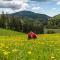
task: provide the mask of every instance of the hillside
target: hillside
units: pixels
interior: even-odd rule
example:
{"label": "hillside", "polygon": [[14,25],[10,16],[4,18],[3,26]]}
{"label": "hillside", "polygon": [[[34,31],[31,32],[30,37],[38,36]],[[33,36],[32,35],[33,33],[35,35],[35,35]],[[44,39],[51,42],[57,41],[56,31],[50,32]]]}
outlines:
{"label": "hillside", "polygon": [[0,36],[17,36],[25,34],[20,32],[19,32],[6,29],[4,29],[0,28]]}
{"label": "hillside", "polygon": [[19,11],[21,12],[17,12],[10,15],[15,16],[19,16],[20,17],[21,16],[33,19],[35,20],[38,19],[47,21],[47,20],[51,17],[44,14],[35,13],[31,11]]}
{"label": "hillside", "polygon": [[56,15],[52,18],[59,19],[60,19],[60,14]]}
{"label": "hillside", "polygon": [[[38,37],[39,38],[35,39],[28,40],[26,35],[24,33],[22,37],[21,33],[20,36],[13,36],[15,35],[9,36],[0,36],[0,60],[16,60],[14,59],[19,60],[33,60],[31,59],[36,60],[60,60],[60,34],[41,34],[37,35]],[[6,30],[6,31],[10,32],[7,30]],[[12,32],[11,33],[12,35]]]}

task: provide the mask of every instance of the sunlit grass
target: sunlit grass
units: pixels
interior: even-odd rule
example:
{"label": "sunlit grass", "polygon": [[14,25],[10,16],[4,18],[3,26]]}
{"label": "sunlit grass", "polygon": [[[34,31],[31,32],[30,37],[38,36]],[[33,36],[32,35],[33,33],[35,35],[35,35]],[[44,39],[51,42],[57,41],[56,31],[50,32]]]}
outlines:
{"label": "sunlit grass", "polygon": [[10,35],[6,36],[0,36],[0,60],[60,60],[60,34],[41,34],[37,35],[37,39],[33,39],[29,40],[27,39],[27,35],[22,33],[20,34],[22,35],[12,35],[8,36]]}

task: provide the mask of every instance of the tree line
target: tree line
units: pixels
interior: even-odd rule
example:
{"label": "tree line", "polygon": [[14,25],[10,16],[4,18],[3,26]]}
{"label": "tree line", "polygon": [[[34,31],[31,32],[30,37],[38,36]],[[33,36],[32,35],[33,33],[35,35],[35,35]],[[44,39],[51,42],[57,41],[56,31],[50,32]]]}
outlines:
{"label": "tree line", "polygon": [[43,24],[44,23],[38,20],[34,20],[26,17],[19,16],[21,17],[11,16],[7,14],[2,13],[0,16],[0,28],[9,29],[21,32],[29,33],[27,32],[32,31],[36,33],[43,33],[43,28],[44,28]]}
{"label": "tree line", "polygon": [[18,17],[7,14],[4,14],[4,11],[0,16],[0,28],[9,29],[21,32],[27,33],[31,31],[35,32],[36,33],[44,33],[44,28],[51,29],[60,29],[60,14],[59,17],[55,17],[57,16],[50,18],[46,21],[46,19],[44,20],[40,18],[34,19],[33,19],[26,17],[22,16]]}
{"label": "tree line", "polygon": [[[48,20],[48,24],[47,25],[46,28],[48,28],[48,29],[60,29],[60,15],[57,15],[57,16],[51,18]],[[58,17],[59,16],[59,17]]]}

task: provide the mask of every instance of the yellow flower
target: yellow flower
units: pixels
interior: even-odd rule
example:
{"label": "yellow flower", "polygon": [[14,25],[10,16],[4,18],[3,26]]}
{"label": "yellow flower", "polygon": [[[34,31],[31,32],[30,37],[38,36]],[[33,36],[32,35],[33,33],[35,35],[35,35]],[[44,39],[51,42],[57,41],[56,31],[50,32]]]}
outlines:
{"label": "yellow flower", "polygon": [[6,50],[1,50],[4,52]]}
{"label": "yellow flower", "polygon": [[60,49],[56,49],[59,51]]}
{"label": "yellow flower", "polygon": [[46,43],[44,42],[40,42],[42,45]]}
{"label": "yellow flower", "polygon": [[53,59],[56,57],[52,56],[50,57]]}
{"label": "yellow flower", "polygon": [[2,43],[1,42],[0,47],[4,47],[6,45]]}
{"label": "yellow flower", "polygon": [[12,52],[17,52],[18,50],[17,49],[13,49]]}
{"label": "yellow flower", "polygon": [[6,51],[3,52],[4,55],[7,55],[11,52]]}
{"label": "yellow flower", "polygon": [[28,50],[28,54],[31,54],[33,52],[29,51]]}
{"label": "yellow flower", "polygon": [[6,48],[8,49],[10,47],[7,46]]}

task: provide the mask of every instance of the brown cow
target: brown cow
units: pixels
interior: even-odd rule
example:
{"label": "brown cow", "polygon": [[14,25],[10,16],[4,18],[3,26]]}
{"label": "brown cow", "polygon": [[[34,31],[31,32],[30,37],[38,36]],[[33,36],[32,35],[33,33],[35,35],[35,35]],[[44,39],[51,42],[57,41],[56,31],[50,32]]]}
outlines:
{"label": "brown cow", "polygon": [[35,33],[31,32],[29,33],[28,34],[28,39],[36,39],[37,37]]}

